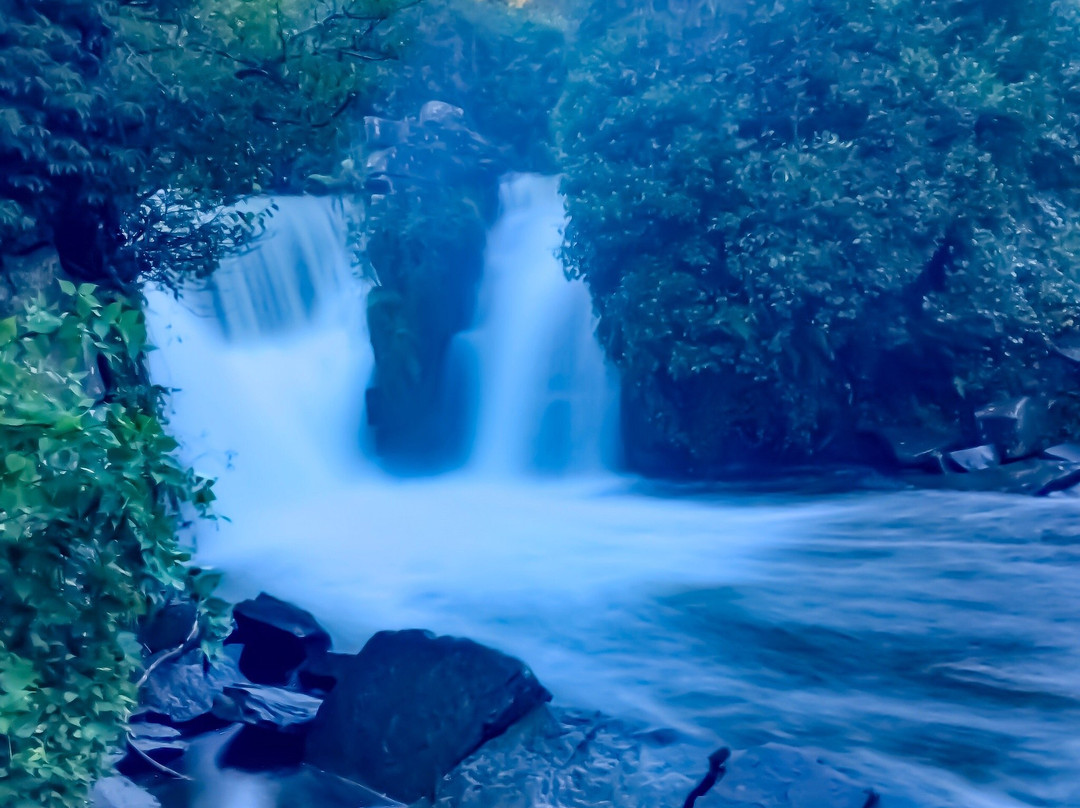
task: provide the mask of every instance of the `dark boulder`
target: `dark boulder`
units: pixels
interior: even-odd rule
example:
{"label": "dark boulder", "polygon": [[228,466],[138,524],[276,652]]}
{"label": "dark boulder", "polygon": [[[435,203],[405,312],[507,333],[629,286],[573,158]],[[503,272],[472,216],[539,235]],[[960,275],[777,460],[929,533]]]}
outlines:
{"label": "dark boulder", "polygon": [[126,755],[116,764],[117,771],[124,775],[132,776],[160,770],[156,764],[171,768],[187,752],[188,744],[183,738],[180,731],[173,727],[157,723],[136,721],[131,723],[128,731]]}
{"label": "dark boulder", "polygon": [[1045,404],[1029,395],[988,405],[974,414],[980,438],[983,442],[996,446],[1003,460],[1015,460],[1029,457],[1037,453],[1042,447],[1047,427],[1047,414]]}
{"label": "dark boulder", "polygon": [[708,749],[685,742],[685,738],[673,731],[640,729],[600,714],[540,707],[500,737],[483,746],[438,783],[435,808],[592,808],[597,805],[612,808],[682,808],[688,796],[701,782],[708,769]]}
{"label": "dark boulder", "polygon": [[139,640],[147,650],[152,654],[183,646],[187,642],[195,641],[198,630],[198,612],[196,604],[190,601],[179,601],[166,604],[152,613],[139,629]]}
{"label": "dark boulder", "polygon": [[216,658],[210,661],[200,650],[196,649],[157,665],[150,673],[140,691],[140,705],[143,710],[171,724],[195,731],[210,728],[203,719],[211,719],[210,726],[221,725],[211,714],[215,699],[226,686],[242,681],[243,677],[237,665],[238,648],[227,648]]}
{"label": "dark boulder", "polygon": [[902,469],[917,469],[933,472],[942,472],[945,467],[944,455],[951,449],[957,448],[957,436],[936,430],[913,427],[885,427],[862,432],[859,435],[864,451],[870,462],[879,463]]}
{"label": "dark boulder", "polygon": [[858,784],[804,751],[776,744],[768,744],[734,754],[725,764],[726,774],[704,795],[694,803],[695,808],[873,808],[879,804],[878,797],[872,790]]}
{"label": "dark boulder", "polygon": [[227,642],[244,645],[238,664],[242,673],[253,682],[272,685],[287,684],[300,666],[308,659],[324,655],[332,645],[330,637],[309,612],[262,592],[257,598],[236,604],[233,612],[237,627]]}
{"label": "dark boulder", "polygon": [[249,684],[239,684],[224,688],[214,701],[213,714],[229,723],[240,723],[269,730],[296,733],[313,720],[322,702],[319,698],[302,693],[268,686]]}
{"label": "dark boulder", "polygon": [[423,630],[377,633],[348,664],[343,676],[321,707],[309,734],[306,758],[313,765],[360,782],[407,804],[433,795],[438,780],[488,740],[497,737],[527,713],[551,698],[526,665],[518,660],[466,639],[439,637]]}
{"label": "dark boulder", "polygon": [[344,674],[352,655],[330,652],[329,653],[307,660],[298,672],[298,683],[303,691],[324,695],[329,693]]}

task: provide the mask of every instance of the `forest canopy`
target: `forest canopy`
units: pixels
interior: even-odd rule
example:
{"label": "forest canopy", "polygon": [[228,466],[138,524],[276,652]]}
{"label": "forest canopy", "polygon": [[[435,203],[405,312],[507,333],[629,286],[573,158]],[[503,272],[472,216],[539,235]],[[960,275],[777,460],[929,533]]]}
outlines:
{"label": "forest canopy", "polygon": [[1063,418],[1075,427],[1077,366],[1062,348],[1075,337],[1080,301],[1077,272],[1080,106],[1080,11],[1070,2],[1009,3],[812,0],[785,3],[753,0],[733,5],[706,2],[594,5],[579,34],[578,58],[558,115],[569,223],[564,253],[573,271],[588,280],[600,319],[600,338],[623,377],[632,444],[679,473],[702,474],[748,458],[808,458],[843,448],[856,428],[957,425],[970,433],[972,411],[997,397],[1036,393],[1055,399]]}

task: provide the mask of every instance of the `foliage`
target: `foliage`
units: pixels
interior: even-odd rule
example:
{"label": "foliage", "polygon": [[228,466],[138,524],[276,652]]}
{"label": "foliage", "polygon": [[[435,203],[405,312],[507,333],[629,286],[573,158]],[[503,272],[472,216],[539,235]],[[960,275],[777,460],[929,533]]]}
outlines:
{"label": "foliage", "polygon": [[[222,206],[253,192],[296,191],[308,172],[336,163],[382,64],[393,55],[394,37],[373,37],[388,15],[409,0],[282,0],[276,3],[221,0],[0,0],[0,270],[0,339],[0,714],[0,804],[18,806],[78,806],[120,731],[133,699],[132,675],[139,658],[131,633],[137,616],[181,590],[215,608],[210,575],[194,576],[176,539],[177,525],[206,506],[210,488],[178,464],[142,363],[146,337],[135,289],[141,280],[171,284],[212,271],[222,253],[243,248],[260,224],[253,216]],[[221,626],[214,609],[203,612],[209,633]],[[39,255],[57,256],[47,267],[34,264]],[[55,278],[67,279],[57,301]]]}
{"label": "foliage", "polygon": [[1059,349],[1074,332],[1080,313],[1075,258],[1079,243],[1080,23],[1073,5],[1046,0],[1021,6],[956,1],[753,0],[729,12],[701,0],[654,10],[639,2],[618,18],[600,3],[582,27],[582,53],[558,112],[568,210],[565,253],[572,270],[588,279],[601,319],[600,336],[656,440],[698,473],[748,453],[794,457],[819,454],[858,426],[963,424],[989,397],[1030,392],[1070,396],[1078,373]]}
{"label": "foliage", "polygon": [[143,276],[174,283],[181,275],[210,273],[221,250],[241,247],[251,233],[251,218],[219,213],[221,205],[254,192],[297,190],[306,171],[334,164],[350,135],[350,115],[369,92],[379,64],[392,57],[392,37],[374,44],[375,29],[406,0],[285,0],[274,4],[239,0],[135,0],[1,0],[0,11],[0,157],[7,170],[0,179],[0,255],[17,253],[43,242],[57,245],[67,274],[121,288]]}
{"label": "foliage", "polygon": [[0,590],[4,592],[0,644],[0,802],[11,808],[56,808],[79,805],[105,754],[113,749],[134,700],[133,676],[141,662],[133,631],[136,619],[154,604],[194,586],[176,535],[183,513],[203,511],[212,498],[208,481],[193,476],[172,456],[177,443],[164,432],[157,391],[145,385],[112,388],[106,380],[136,376],[147,333],[137,302],[120,296],[103,296],[93,285],[65,282],[57,303],[41,297],[19,315],[0,320]]}

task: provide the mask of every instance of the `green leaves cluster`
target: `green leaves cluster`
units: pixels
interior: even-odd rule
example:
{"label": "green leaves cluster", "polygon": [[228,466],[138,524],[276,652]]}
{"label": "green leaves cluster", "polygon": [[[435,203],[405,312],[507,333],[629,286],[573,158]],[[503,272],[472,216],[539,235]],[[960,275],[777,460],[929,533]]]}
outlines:
{"label": "green leaves cluster", "polygon": [[1046,0],[1018,7],[954,0],[918,3],[907,0],[754,0],[728,12],[704,0],[655,9],[643,1],[619,15],[600,3],[583,24],[581,57],[559,109],[569,216],[565,252],[570,266],[590,283],[601,319],[601,337],[656,438],[699,471],[757,451],[766,456],[807,457],[845,440],[855,426],[966,424],[973,409],[997,396],[1036,392],[1054,396],[1075,389],[1076,369],[1058,350],[1080,323],[1076,254],[1080,243],[1080,25],[1074,5]]}
{"label": "green leaves cluster", "polygon": [[178,544],[177,531],[183,518],[203,512],[212,499],[209,482],[189,472],[172,456],[177,444],[164,430],[155,389],[130,385],[114,390],[106,379],[136,375],[147,334],[137,302],[119,296],[101,297],[93,285],[64,282],[58,301],[49,303],[42,297],[18,315],[0,320],[0,591],[4,592],[0,625],[0,803],[15,808],[79,806],[105,755],[115,747],[134,699],[134,675],[142,662],[133,631],[136,619],[156,603],[189,589],[188,553]]}

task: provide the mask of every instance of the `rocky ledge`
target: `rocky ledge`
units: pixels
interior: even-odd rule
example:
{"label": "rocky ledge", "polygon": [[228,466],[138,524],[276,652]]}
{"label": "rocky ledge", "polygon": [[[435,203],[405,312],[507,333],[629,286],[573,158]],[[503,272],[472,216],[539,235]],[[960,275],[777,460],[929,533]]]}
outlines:
{"label": "rocky ledge", "polygon": [[236,628],[218,659],[207,660],[180,628],[189,612],[164,617],[142,638],[150,656],[125,755],[117,764],[117,773],[99,782],[94,791],[94,808],[188,808],[195,805],[237,808],[249,804],[220,793],[205,801],[216,773],[231,770],[260,775],[268,805],[314,808],[415,805],[430,808],[792,808],[872,808],[881,804],[877,794],[801,750],[772,744],[741,751],[707,748],[674,730],[638,726],[605,715],[550,706],[551,695],[523,662],[472,641],[418,630],[377,632],[355,656],[332,652],[329,635],[308,612],[265,594],[236,606]]}

